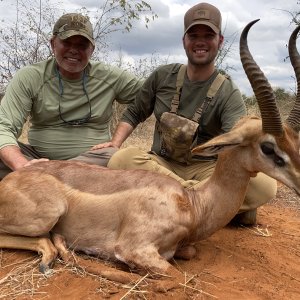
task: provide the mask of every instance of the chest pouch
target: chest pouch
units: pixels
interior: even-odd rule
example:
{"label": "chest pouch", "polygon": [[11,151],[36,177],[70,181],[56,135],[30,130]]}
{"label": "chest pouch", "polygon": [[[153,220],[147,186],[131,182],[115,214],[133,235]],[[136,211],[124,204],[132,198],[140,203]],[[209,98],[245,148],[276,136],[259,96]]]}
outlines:
{"label": "chest pouch", "polygon": [[226,78],[224,75],[218,74],[216,78],[211,85],[205,99],[197,109],[192,119],[185,118],[177,114],[182,87],[186,70],[186,65],[182,65],[178,73],[176,85],[176,92],[172,100],[170,112],[165,112],[161,115],[159,127],[161,138],[161,143],[160,154],[161,156],[178,162],[188,164],[192,157],[191,149],[196,145],[198,133],[199,121],[203,112],[207,107]]}
{"label": "chest pouch", "polygon": [[191,148],[195,140],[197,135],[198,123],[183,117],[170,112],[166,112],[162,114],[160,121],[161,139],[161,156],[172,159],[179,162],[184,163],[188,161],[190,157],[191,152]]}

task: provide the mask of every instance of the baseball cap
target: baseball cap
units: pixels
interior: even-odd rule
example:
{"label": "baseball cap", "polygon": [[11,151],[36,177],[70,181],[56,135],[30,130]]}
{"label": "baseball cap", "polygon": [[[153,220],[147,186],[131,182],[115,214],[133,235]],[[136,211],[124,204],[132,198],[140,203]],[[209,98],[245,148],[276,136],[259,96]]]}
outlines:
{"label": "baseball cap", "polygon": [[210,4],[206,3],[200,3],[190,8],[186,13],[184,17],[184,34],[192,27],[195,25],[201,24],[206,25],[213,29],[214,33],[215,32],[220,34],[221,28],[222,19],[220,11],[214,6]]}
{"label": "baseball cap", "polygon": [[91,23],[88,17],[78,13],[67,13],[69,14],[65,14],[58,19],[54,26],[53,31],[53,35],[57,35],[59,38],[63,40],[75,35],[80,35],[86,38],[95,46],[95,42],[93,36],[93,28]]}

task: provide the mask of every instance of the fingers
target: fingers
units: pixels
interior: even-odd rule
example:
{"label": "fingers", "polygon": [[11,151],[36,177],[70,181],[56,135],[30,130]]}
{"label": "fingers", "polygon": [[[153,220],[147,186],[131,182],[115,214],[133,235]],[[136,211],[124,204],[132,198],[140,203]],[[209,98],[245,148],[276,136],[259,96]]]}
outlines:
{"label": "fingers", "polygon": [[107,142],[99,144],[98,144],[92,147],[91,150],[95,150],[100,149],[111,147],[115,147],[115,145],[111,142]]}
{"label": "fingers", "polygon": [[47,161],[48,161],[50,160],[46,158],[43,158],[39,159],[34,159],[27,162],[23,167],[26,167],[38,162]]}

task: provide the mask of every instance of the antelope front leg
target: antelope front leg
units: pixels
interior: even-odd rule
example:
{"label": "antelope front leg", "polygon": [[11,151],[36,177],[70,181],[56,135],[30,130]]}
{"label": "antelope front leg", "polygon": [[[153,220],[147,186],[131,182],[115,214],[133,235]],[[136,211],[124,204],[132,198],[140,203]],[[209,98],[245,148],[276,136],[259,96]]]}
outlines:
{"label": "antelope front leg", "polygon": [[125,240],[124,246],[120,241],[115,247],[115,254],[116,258],[125,263],[142,275],[148,273],[155,278],[167,277],[181,275],[181,273],[165,259],[159,254],[155,246],[152,245],[138,246],[134,249],[130,247]]}
{"label": "antelope front leg", "polygon": [[140,276],[136,274],[129,273],[106,266],[99,263],[92,263],[76,255],[69,250],[67,248],[65,240],[63,236],[59,234],[53,233],[52,238],[53,242],[59,254],[63,260],[65,262],[85,269],[86,272],[103,277],[109,280],[117,282],[124,284],[128,284],[139,280]]}
{"label": "antelope front leg", "polygon": [[57,251],[52,243],[49,238],[43,237],[33,237],[15,236],[3,234],[0,234],[0,248],[17,249],[30,250],[35,251],[42,255],[41,263],[39,268],[42,273],[47,273],[52,266],[57,255]]}
{"label": "antelope front leg", "polygon": [[115,254],[118,259],[124,262],[130,266],[139,273],[143,275],[148,274],[150,275],[150,278],[162,279],[164,280],[159,280],[151,281],[153,288],[156,292],[165,292],[180,287],[179,284],[182,278],[182,273],[173,266],[159,254],[156,248],[152,245],[148,245],[144,247],[139,247],[135,249],[130,249],[126,243],[123,248],[119,243],[115,248]]}
{"label": "antelope front leg", "polygon": [[[85,269],[85,271],[95,275],[97,275],[112,281],[117,282],[124,284],[130,284],[138,281],[142,278],[138,274],[130,273],[115,269],[104,265],[99,262],[95,263],[95,262],[92,263],[72,253],[67,249],[64,237],[59,234],[53,234],[52,237],[53,242],[63,260],[67,262],[72,261],[72,264]],[[163,273],[169,273],[165,278],[174,277],[178,275],[183,276],[179,271],[160,256],[157,252],[153,254],[159,259],[160,274],[154,273],[162,278],[165,274]],[[152,281],[153,287],[157,292],[165,292],[168,290],[178,287],[177,281],[171,280],[165,280],[161,283],[152,280],[148,278],[146,279]],[[121,260],[126,263],[130,265],[131,262],[136,266],[144,266],[145,261],[149,265],[148,257],[145,252],[145,256],[141,256],[141,260],[133,260],[131,259],[130,263],[123,258]],[[136,259],[135,253],[131,253]],[[151,270],[154,269],[153,265],[151,265]],[[159,270],[155,267],[155,271]],[[167,272],[163,271],[167,270]]]}
{"label": "antelope front leg", "polygon": [[65,263],[67,263],[72,260],[75,260],[75,264],[76,262],[75,257],[76,256],[72,255],[71,251],[68,250],[66,244],[64,237],[61,235],[56,233],[52,233],[51,237],[54,244],[60,256]]}

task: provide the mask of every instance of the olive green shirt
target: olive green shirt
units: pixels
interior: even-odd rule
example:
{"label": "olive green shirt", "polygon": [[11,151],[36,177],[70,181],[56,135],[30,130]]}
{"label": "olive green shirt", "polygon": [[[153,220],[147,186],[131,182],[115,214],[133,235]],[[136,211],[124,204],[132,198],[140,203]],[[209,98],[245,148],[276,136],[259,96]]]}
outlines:
{"label": "olive green shirt", "polygon": [[[17,138],[21,135],[22,128],[28,117],[30,117],[31,126],[28,133],[28,141],[42,156],[51,159],[67,159],[75,157],[99,143],[105,142],[111,139],[109,126],[112,115],[113,100],[126,104],[132,102],[143,82],[127,72],[115,67],[108,66],[100,62],[91,61],[86,69],[86,94],[83,88],[83,80],[69,80],[62,77],[62,90],[59,86],[55,59],[53,58],[36,64],[24,67],[16,73],[7,88],[0,107],[0,149],[7,145],[17,145]],[[63,122],[59,114],[59,104],[63,119],[68,121],[83,118],[89,114],[88,97],[91,105],[91,117],[89,121],[79,126],[71,126]]]}
{"label": "olive green shirt", "polygon": [[[145,121],[153,112],[156,118],[156,123],[152,148],[151,150],[158,154],[160,153],[161,137],[158,128],[160,118],[163,112],[170,111],[171,107],[171,102],[176,91],[176,82],[180,64],[169,64],[158,68],[150,75],[138,93],[134,102],[130,104],[122,117],[122,121],[126,122],[136,127],[139,123]],[[230,79],[226,79],[207,108],[203,113],[199,122],[199,126],[197,144],[203,143],[216,136],[229,131],[240,117],[246,114],[246,108],[240,92],[234,83]],[[177,113],[182,116],[191,119],[197,108],[201,106],[206,97],[208,89],[218,74],[216,70],[209,80],[201,82],[192,82],[185,76],[181,94],[179,107]]]}

